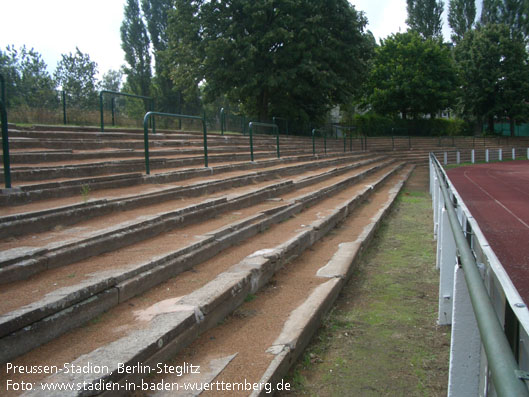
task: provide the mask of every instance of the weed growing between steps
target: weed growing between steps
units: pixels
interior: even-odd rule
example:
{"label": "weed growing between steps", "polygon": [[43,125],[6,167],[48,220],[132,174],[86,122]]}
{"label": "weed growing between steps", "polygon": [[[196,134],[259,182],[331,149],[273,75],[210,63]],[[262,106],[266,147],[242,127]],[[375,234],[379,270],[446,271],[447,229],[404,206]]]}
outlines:
{"label": "weed growing between steps", "polygon": [[414,396],[446,396],[450,329],[436,326],[438,286],[438,273],[435,269],[435,246],[432,235],[431,199],[428,193],[427,170],[422,167],[414,172],[393,209],[380,228],[366,253],[360,260],[349,283],[344,289],[334,308],[300,360],[289,373],[287,380],[294,385],[294,391],[288,395],[302,395],[325,396],[336,395],[359,396],[403,395]]}

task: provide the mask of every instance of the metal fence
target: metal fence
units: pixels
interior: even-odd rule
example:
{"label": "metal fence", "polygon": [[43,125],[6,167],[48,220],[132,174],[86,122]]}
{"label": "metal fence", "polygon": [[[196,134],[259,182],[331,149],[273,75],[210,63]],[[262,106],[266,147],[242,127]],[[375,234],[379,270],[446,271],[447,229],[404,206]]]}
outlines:
{"label": "metal fence", "polygon": [[[430,156],[430,192],[432,196],[434,217],[434,236],[437,241],[437,266],[440,271],[439,304],[438,324],[451,326],[451,339],[448,396],[529,396],[527,385],[524,380],[529,378],[529,312],[500,262],[486,240],[477,223],[442,168],[433,152]],[[504,331],[507,328],[516,332],[509,332],[510,341]]]}

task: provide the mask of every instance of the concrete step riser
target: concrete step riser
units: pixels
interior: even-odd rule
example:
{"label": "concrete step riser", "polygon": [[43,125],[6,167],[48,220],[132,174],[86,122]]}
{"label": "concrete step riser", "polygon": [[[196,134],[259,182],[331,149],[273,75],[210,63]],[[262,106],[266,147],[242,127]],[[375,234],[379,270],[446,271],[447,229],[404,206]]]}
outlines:
{"label": "concrete step riser", "polygon": [[[199,218],[195,212],[199,208],[207,214],[214,214],[227,210],[222,204],[226,203],[226,198],[217,200],[207,201],[203,203],[158,216],[151,219],[121,228],[102,233],[94,237],[50,249],[44,248],[35,250],[34,254],[29,254],[22,257],[5,255],[0,262],[0,284],[25,279],[48,269],[59,267],[97,255],[130,245],[185,225],[197,220],[203,219],[204,213]],[[241,208],[246,205],[250,205],[246,199],[250,194],[230,201],[231,208]],[[343,170],[339,170],[335,173],[345,172],[351,168],[346,166]]]}
{"label": "concrete step riser", "polygon": [[[242,304],[247,294],[257,292],[273,275],[276,271],[324,236],[326,232],[344,219],[359,203],[367,198],[375,189],[367,187],[358,196],[348,201],[327,218],[314,223],[305,231],[274,249],[274,252],[266,255],[248,257],[198,290],[182,298],[181,304],[195,309],[175,313],[170,316],[155,318],[148,329],[133,333],[117,341],[105,346],[74,361],[76,365],[89,361],[101,363],[101,365],[108,365],[112,373],[106,376],[94,375],[90,377],[83,376],[83,381],[96,382],[101,378],[108,382],[139,381],[141,375],[132,375],[126,376],[117,372],[117,364],[122,363],[133,366],[138,363],[149,365],[158,362],[164,362],[190,343],[201,333],[214,326],[226,316]],[[378,180],[374,187],[378,187],[401,167],[397,167]],[[55,375],[45,381],[61,381],[62,375]],[[36,391],[28,395],[42,395]]]}
{"label": "concrete step riser", "polygon": [[[278,169],[259,171],[248,175],[229,178],[223,180],[193,184],[189,186],[176,188],[130,198],[110,200],[105,199],[76,205],[28,214],[19,214],[11,216],[0,217],[0,238],[14,237],[30,233],[35,233],[53,229],[57,225],[71,225],[98,216],[102,216],[111,212],[129,210],[153,204],[181,198],[186,198],[209,194],[255,183],[296,174],[302,170],[310,170],[328,166],[337,165],[350,162],[348,158],[335,159],[292,166],[288,166]],[[375,158],[360,164],[367,164],[371,161],[375,161],[380,158]]]}
{"label": "concrete step riser", "polygon": [[[267,229],[270,225],[282,222],[305,209],[363,179],[389,163],[385,163],[374,167],[365,172],[346,179],[319,191],[301,197],[292,204],[279,211],[274,211],[262,219],[249,225],[244,222],[238,225],[226,227],[224,231],[211,236],[211,242],[202,245],[189,253],[189,249],[180,250],[180,254],[172,254],[165,258],[158,259],[155,264],[149,263],[144,266],[145,270],[137,275],[128,273],[128,278],[124,280],[116,277],[116,286],[111,286],[118,289],[118,302],[120,303],[153,287],[166,280],[214,256],[220,252]],[[39,345],[58,336],[57,330],[46,331],[50,320],[40,319],[29,327],[30,322],[36,321],[39,316],[51,310],[55,307],[63,307],[65,303],[63,298],[61,304],[54,303],[51,307],[43,308],[36,308],[21,315],[13,314],[8,322],[4,322],[3,328],[12,332],[14,327],[25,328],[15,332],[1,340],[0,347],[5,343],[6,350],[14,353],[14,349],[31,349],[28,344],[18,343],[22,340],[32,340]],[[290,183],[281,188],[264,191],[263,194],[256,194],[248,198],[249,205],[294,189]],[[112,293],[103,294],[99,292],[102,298],[99,312],[96,308],[98,298],[90,297],[90,311],[95,316],[108,309],[108,299],[114,300]],[[67,308],[62,311],[68,316],[63,319],[66,331],[80,324],[80,317],[87,318],[85,314],[77,315]],[[327,232],[329,225],[321,224],[321,230]],[[50,318],[59,321],[59,314],[54,314]],[[102,290],[91,285],[92,292]],[[197,217],[203,218],[206,214],[196,214]],[[79,299],[79,294],[74,294],[75,299]],[[105,280],[103,284],[108,285],[109,280]],[[17,350],[17,355],[24,354]],[[225,235],[227,231],[231,232]]]}
{"label": "concrete step riser", "polygon": [[223,172],[251,170],[263,167],[292,162],[351,156],[357,159],[369,157],[369,154],[344,153],[330,153],[324,156],[300,155],[278,159],[265,160],[258,162],[248,162],[215,166],[207,168],[198,168],[147,175],[139,173],[118,175],[109,177],[98,177],[23,186],[0,195],[0,206],[20,205],[39,200],[80,195],[82,186],[88,185],[91,191],[131,186],[150,183],[155,184],[171,183],[193,178],[222,174]]}

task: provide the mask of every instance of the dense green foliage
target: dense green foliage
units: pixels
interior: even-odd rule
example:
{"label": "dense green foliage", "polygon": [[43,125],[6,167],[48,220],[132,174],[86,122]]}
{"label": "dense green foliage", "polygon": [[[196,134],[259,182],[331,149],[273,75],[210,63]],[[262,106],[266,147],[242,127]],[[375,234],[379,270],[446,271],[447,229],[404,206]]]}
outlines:
{"label": "dense green foliage", "polygon": [[449,7],[448,22],[453,32],[452,37],[453,42],[457,43],[462,39],[465,33],[473,27],[476,17],[476,7],[475,0],[450,0]]}
{"label": "dense green foliage", "polygon": [[408,17],[406,22],[411,29],[419,33],[422,37],[427,38],[442,37],[442,17],[441,17],[444,7],[444,2],[441,0],[407,0],[407,7]]}
{"label": "dense green foliage", "polygon": [[193,1],[177,0],[169,24],[170,56],[173,68],[173,78],[187,95],[193,94],[202,83],[206,102],[210,102],[225,94],[230,102],[241,105],[248,114],[258,114],[261,121],[275,116],[287,117],[291,119],[317,121],[322,119],[331,106],[348,101],[357,90],[367,70],[367,63],[374,41],[363,31],[367,20],[345,0],[322,1],[292,0],[257,2],[248,0],[212,1]]}
{"label": "dense green foliage", "polygon": [[0,50],[0,71],[6,80],[7,107],[25,106],[30,107],[42,107],[46,108],[57,105],[58,97],[55,91],[55,82],[46,69],[46,65],[42,59],[41,55],[33,49],[28,50],[24,45],[18,52],[13,46],[7,46],[5,53]]}
{"label": "dense green foliage", "polygon": [[66,94],[69,105],[76,107],[85,109],[93,107],[97,104],[97,97],[98,83],[96,78],[97,72],[97,63],[91,60],[88,54],[83,53],[77,48],[74,54],[63,55],[56,68],[54,75],[56,83]]}
{"label": "dense green foliage", "polygon": [[[371,33],[365,31],[367,19],[346,0],[269,0],[256,2],[248,0],[127,0],[121,28],[122,45],[127,65],[118,71],[109,71],[97,82],[97,64],[78,49],[72,54],[63,55],[54,73],[50,73],[40,54],[33,49],[8,47],[0,52],[0,72],[6,77],[8,106],[11,112],[52,115],[60,113],[61,90],[65,91],[68,108],[78,108],[85,114],[97,112],[97,90],[123,91],[155,98],[156,110],[174,113],[201,114],[204,109],[212,123],[218,120],[219,108],[224,107],[239,126],[249,118],[270,121],[273,116],[289,119],[289,130],[308,131],[313,127],[328,122],[329,110],[339,104],[342,123],[356,125],[358,131],[371,135],[392,133],[457,135],[469,131],[469,124],[479,133],[485,122],[491,132],[496,121],[510,122],[512,134],[516,123],[529,121],[529,60],[529,0],[484,0],[477,23],[475,0],[449,0],[448,22],[452,30],[452,44],[444,43],[441,36],[443,0],[407,0],[409,31],[388,36],[377,45]],[[118,98],[115,108],[138,120],[149,106],[136,99]],[[456,115],[466,121],[438,121],[440,113]],[[110,110],[110,100],[104,104]],[[369,112],[358,116],[358,111]]]}
{"label": "dense green foliage", "polygon": [[451,57],[449,48],[438,40],[421,38],[418,33],[412,31],[404,33],[398,33],[386,38],[376,50],[376,54],[372,63],[368,82],[367,103],[378,113],[396,116],[399,112],[404,120],[409,116],[417,118],[423,115],[433,115],[449,107],[453,99],[457,81],[455,67]]}
{"label": "dense green foliage", "polygon": [[528,56],[524,40],[518,35],[511,35],[510,28],[505,25],[489,24],[468,32],[455,50],[456,57],[462,78],[461,102],[463,114],[475,117],[479,125],[483,120],[488,120],[489,130],[492,131],[494,118],[510,117],[511,122],[511,131],[514,131],[514,120],[525,117],[528,111],[527,94],[529,87],[529,71]]}
{"label": "dense green foliage", "polygon": [[[144,21],[140,14],[140,10],[138,0],[127,0],[124,12],[124,18],[121,27],[121,32],[122,48],[125,53],[125,59],[129,66],[124,68],[124,71],[127,76],[127,82],[131,92],[138,95],[147,96],[151,96],[151,80],[152,78],[151,65],[150,42]],[[145,110],[149,109],[149,104],[145,101]]]}

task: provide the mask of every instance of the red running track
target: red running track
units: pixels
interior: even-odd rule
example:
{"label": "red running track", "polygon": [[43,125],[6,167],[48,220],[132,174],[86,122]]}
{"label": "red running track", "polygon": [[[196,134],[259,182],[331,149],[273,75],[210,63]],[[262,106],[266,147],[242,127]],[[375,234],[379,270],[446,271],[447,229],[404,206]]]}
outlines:
{"label": "red running track", "polygon": [[525,304],[529,306],[529,161],[512,161],[514,162],[483,164],[460,167],[448,170],[447,174],[480,227],[492,248],[513,282]]}

